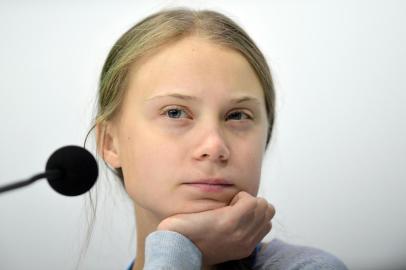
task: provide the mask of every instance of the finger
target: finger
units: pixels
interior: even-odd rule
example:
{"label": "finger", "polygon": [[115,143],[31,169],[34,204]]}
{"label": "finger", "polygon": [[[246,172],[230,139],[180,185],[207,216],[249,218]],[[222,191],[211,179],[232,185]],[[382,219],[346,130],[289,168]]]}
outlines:
{"label": "finger", "polygon": [[244,191],[241,191],[237,193],[232,199],[229,205],[232,206],[234,205],[239,201],[243,199],[251,196],[251,195]]}
{"label": "finger", "polygon": [[246,192],[241,191],[237,194],[233,200],[233,205],[231,205],[222,209],[222,214],[218,221],[220,223],[220,227],[224,228],[225,231],[245,230],[251,223],[254,218],[255,212],[254,212],[256,205],[256,198]]}
{"label": "finger", "polygon": [[262,221],[265,222],[269,222],[274,216],[276,212],[274,206],[266,201],[266,200],[262,198],[258,198],[258,206],[256,210],[257,212],[256,216],[258,216],[258,218],[263,217]]}
{"label": "finger", "polygon": [[275,215],[276,213],[275,207],[272,204],[268,203],[268,205],[266,215],[266,220],[270,221]]}
{"label": "finger", "polygon": [[248,211],[251,212],[257,207],[257,198],[253,196],[246,192],[240,192],[234,204],[232,205],[230,205],[233,210],[234,211],[238,211],[242,213],[244,213]]}
{"label": "finger", "polygon": [[261,242],[266,235],[271,231],[272,225],[270,222],[266,222],[268,223],[263,223],[259,228],[247,237],[247,241],[246,244],[248,245],[247,248],[254,248],[257,244]]}
{"label": "finger", "polygon": [[272,228],[272,223],[270,222],[266,222],[268,223],[264,223],[263,226],[258,229],[254,235],[253,233],[254,238],[253,239],[253,243],[254,241],[255,245],[263,240],[264,237],[270,232]]}
{"label": "finger", "polygon": [[259,197],[260,198],[256,198],[256,206],[254,210],[254,215],[251,221],[251,226],[250,226],[252,230],[258,230],[258,227],[262,227],[263,223],[269,222],[268,216],[269,214],[269,205],[267,201],[263,198]]}

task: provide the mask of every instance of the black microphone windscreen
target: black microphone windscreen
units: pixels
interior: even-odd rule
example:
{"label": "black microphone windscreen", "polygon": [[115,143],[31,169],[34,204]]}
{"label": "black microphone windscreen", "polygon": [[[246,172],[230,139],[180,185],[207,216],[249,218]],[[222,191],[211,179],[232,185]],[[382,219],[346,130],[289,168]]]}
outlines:
{"label": "black microphone windscreen", "polygon": [[56,175],[47,177],[48,182],[53,189],[59,193],[68,196],[73,196],[80,195],[91,189],[98,177],[98,168],[96,160],[90,152],[83,148],[78,146],[65,146],[55,151],[48,160],[46,166],[46,171],[56,170],[62,173]]}

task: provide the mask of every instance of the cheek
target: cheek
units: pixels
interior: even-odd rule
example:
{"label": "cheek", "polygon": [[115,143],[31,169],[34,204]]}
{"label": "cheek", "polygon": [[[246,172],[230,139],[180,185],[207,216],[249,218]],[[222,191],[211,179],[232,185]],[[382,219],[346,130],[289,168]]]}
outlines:
{"label": "cheek", "polygon": [[238,175],[241,175],[241,189],[249,193],[254,196],[256,196],[258,192],[260,182],[262,163],[263,155],[264,151],[263,150],[262,145],[256,144],[247,144],[243,146],[245,147],[240,146],[239,149],[240,150],[236,155],[236,163],[237,163],[235,168],[239,171]]}
{"label": "cheek", "polygon": [[134,131],[133,134],[137,134],[137,137],[127,137],[124,144],[122,145],[120,154],[126,189],[133,201],[145,207],[150,204],[155,204],[162,199],[163,194],[168,193],[172,187],[170,177],[175,175],[176,168],[182,167],[179,161],[174,157],[181,156],[175,152],[180,150],[175,147],[172,147],[170,143],[162,141],[162,138],[150,133],[143,132],[143,133]]}

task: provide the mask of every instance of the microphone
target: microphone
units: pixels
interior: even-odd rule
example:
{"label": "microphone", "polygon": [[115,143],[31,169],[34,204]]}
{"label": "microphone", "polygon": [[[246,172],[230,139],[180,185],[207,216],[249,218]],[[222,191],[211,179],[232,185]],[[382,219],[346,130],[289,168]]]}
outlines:
{"label": "microphone", "polygon": [[7,185],[0,187],[0,193],[8,191],[28,185],[42,178],[46,178],[50,186],[57,192],[66,196],[75,196],[80,195],[90,190],[97,180],[98,174],[98,168],[96,160],[90,152],[83,148],[78,146],[70,145],[58,149],[50,156],[46,164],[46,171],[42,173],[35,175],[29,179]]}

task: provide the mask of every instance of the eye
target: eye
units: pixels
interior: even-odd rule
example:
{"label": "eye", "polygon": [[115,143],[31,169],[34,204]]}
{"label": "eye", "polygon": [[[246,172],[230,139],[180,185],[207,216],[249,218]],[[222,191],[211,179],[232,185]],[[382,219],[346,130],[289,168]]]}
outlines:
{"label": "eye", "polygon": [[226,120],[247,120],[247,119],[249,120],[253,118],[248,114],[244,112],[240,111],[233,111],[235,112],[231,112],[226,118]]}
{"label": "eye", "polygon": [[188,117],[188,114],[185,109],[180,108],[176,107],[170,107],[172,108],[165,109],[162,114],[168,117],[169,118],[176,119]]}

